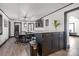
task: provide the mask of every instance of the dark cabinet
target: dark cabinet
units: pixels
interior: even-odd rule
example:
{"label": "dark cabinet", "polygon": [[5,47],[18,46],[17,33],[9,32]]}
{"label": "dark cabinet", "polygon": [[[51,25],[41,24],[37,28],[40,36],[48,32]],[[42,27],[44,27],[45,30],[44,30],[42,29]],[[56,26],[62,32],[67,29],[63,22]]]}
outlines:
{"label": "dark cabinet", "polygon": [[48,55],[53,52],[63,48],[64,46],[64,45],[63,32],[54,32],[50,33],[41,33],[39,36],[41,37],[38,37],[37,41],[40,42],[41,42],[42,49],[41,53],[42,51],[42,55]]}
{"label": "dark cabinet", "polygon": [[60,33],[60,35],[59,46],[60,49],[64,48],[64,40],[63,35],[64,37],[63,33]]}
{"label": "dark cabinet", "polygon": [[42,47],[43,45],[42,51],[43,55],[47,55],[51,53],[52,52],[56,51],[63,48],[64,43],[63,38],[63,32],[54,32],[52,33],[44,33],[42,39],[43,37],[43,42]]}

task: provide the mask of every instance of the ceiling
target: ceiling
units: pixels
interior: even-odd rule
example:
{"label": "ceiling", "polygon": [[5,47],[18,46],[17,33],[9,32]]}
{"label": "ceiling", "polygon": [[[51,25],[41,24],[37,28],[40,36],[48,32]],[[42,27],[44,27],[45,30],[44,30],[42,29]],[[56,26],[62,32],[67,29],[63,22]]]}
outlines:
{"label": "ceiling", "polygon": [[[29,20],[35,20],[43,16],[46,15],[49,13],[54,11],[70,3],[0,3],[0,8],[11,18],[13,19],[19,19],[19,18],[23,18],[26,14],[28,17],[31,17]],[[31,16],[32,16],[32,17]]]}

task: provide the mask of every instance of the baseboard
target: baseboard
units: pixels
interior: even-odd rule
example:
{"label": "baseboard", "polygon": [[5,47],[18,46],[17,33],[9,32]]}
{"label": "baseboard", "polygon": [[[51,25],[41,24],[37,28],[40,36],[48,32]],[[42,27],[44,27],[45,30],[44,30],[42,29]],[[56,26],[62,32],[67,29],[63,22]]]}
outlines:
{"label": "baseboard", "polygon": [[79,37],[79,35],[69,35],[75,37]]}
{"label": "baseboard", "polygon": [[3,42],[0,46],[0,48],[10,39],[8,38],[7,40]]}

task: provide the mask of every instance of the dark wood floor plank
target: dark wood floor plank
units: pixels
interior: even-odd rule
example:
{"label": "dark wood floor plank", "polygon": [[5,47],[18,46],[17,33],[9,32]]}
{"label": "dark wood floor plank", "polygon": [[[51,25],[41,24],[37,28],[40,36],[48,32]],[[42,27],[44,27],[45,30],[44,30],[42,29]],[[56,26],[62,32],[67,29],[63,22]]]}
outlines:
{"label": "dark wood floor plank", "polygon": [[16,39],[14,38],[10,38],[0,49],[0,56],[29,56],[30,54],[30,48],[28,44],[19,43],[17,44],[15,43]]}

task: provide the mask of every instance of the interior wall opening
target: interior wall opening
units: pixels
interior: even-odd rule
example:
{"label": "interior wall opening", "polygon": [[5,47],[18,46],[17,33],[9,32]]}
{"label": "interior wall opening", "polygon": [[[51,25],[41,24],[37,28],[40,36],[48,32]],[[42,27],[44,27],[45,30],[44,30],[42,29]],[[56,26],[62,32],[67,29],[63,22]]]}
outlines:
{"label": "interior wall opening", "polygon": [[78,49],[79,51],[79,45],[78,47],[79,43],[79,8],[74,8],[76,9],[73,9],[67,12],[66,18],[67,20],[67,43],[69,46],[68,55],[74,55],[72,56],[76,55],[79,55]]}

